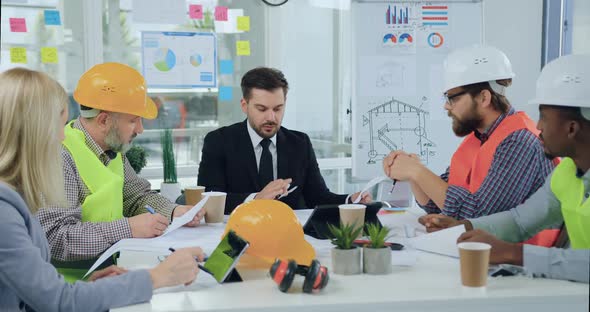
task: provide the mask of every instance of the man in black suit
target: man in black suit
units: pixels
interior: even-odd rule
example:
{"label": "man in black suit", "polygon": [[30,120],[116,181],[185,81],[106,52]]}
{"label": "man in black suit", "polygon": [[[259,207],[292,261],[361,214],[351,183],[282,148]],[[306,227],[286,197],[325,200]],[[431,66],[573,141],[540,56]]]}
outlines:
{"label": "man in black suit", "polygon": [[[245,121],[215,130],[206,135],[202,151],[202,159],[199,167],[198,184],[206,187],[206,191],[222,191],[227,193],[225,212],[227,215],[240,204],[253,199],[274,199],[282,195],[287,195],[287,190],[297,187],[289,194],[280,199],[294,209],[315,207],[316,205],[345,203],[348,195],[338,195],[329,191],[320,172],[310,138],[304,133],[286,129],[281,124],[285,109],[288,83],[281,71],[271,68],[260,67],[248,71],[241,80],[242,95],[241,104],[242,111],[248,116]],[[371,202],[371,195],[364,193],[361,198],[361,203]],[[356,193],[349,197],[356,199],[360,193]]]}

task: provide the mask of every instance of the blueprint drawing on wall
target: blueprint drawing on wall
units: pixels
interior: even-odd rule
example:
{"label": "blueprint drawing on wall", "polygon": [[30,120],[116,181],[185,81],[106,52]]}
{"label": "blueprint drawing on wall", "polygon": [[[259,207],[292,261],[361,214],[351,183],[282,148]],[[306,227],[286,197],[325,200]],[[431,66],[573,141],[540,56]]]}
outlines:
{"label": "blueprint drawing on wall", "polygon": [[[399,150],[417,154],[427,164],[430,158],[436,155],[436,144],[429,137],[427,126],[427,121],[429,113],[423,109],[401,101],[392,98],[392,99],[369,110],[363,117],[363,127],[368,127],[368,157],[367,164],[374,164],[381,161],[390,151]],[[362,144],[359,149],[367,149]]]}

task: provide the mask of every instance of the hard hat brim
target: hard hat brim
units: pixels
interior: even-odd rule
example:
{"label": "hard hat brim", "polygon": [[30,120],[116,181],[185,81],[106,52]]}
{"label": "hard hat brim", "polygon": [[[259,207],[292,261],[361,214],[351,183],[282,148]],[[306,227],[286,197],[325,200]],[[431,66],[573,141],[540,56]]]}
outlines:
{"label": "hard hat brim", "polygon": [[158,110],[156,105],[152,99],[148,96],[146,98],[146,113],[140,116],[146,119],[153,119],[157,118],[158,114]]}
{"label": "hard hat brim", "polygon": [[534,98],[527,103],[530,105],[536,106],[539,105],[550,105],[554,106],[575,107],[580,107],[582,108],[587,106],[587,102],[574,99],[565,100],[563,99],[540,98]]}

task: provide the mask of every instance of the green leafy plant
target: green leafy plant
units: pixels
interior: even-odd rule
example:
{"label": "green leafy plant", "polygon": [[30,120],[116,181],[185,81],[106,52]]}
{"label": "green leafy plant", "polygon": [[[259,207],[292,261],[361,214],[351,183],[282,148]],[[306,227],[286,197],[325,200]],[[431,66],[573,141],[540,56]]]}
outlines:
{"label": "green leafy plant", "polygon": [[383,227],[375,223],[371,223],[366,226],[368,237],[369,235],[370,243],[367,247],[374,248],[385,248],[385,242],[390,236],[390,228]]}
{"label": "green leafy plant", "polygon": [[329,224],[328,225],[329,230],[334,238],[330,239],[332,244],[335,245],[339,249],[353,249],[357,247],[353,246],[353,241],[358,237],[362,230],[362,226],[357,228],[355,223],[351,224],[343,224],[341,223],[339,227]]}
{"label": "green leafy plant", "polygon": [[129,162],[131,166],[138,175],[147,164],[147,158],[148,154],[142,146],[134,144],[126,153],[125,155]]}
{"label": "green leafy plant", "polygon": [[173,142],[172,129],[165,129],[161,136],[161,144],[162,150],[164,183],[177,183],[177,174],[175,161],[174,150]]}

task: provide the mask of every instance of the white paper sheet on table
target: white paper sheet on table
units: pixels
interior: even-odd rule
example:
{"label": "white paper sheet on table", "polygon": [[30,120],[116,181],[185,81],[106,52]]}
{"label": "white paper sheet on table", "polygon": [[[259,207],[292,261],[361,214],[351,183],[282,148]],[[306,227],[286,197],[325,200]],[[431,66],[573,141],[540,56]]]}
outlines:
{"label": "white paper sheet on table", "polygon": [[407,242],[414,248],[419,250],[457,258],[459,257],[457,245],[457,240],[460,235],[466,231],[464,225],[460,225],[454,227],[423,235],[408,239]]}
{"label": "white paper sheet on table", "polygon": [[[220,237],[224,227],[218,227],[220,232],[208,230],[199,231],[199,228],[180,228],[184,225],[192,220],[196,214],[204,205],[209,197],[205,197],[182,216],[174,219],[162,236],[149,239],[134,238],[121,240],[106,250],[101,255],[85,275],[86,276],[92,272],[112,255],[122,250],[149,251],[167,251],[169,247],[177,248],[199,246],[199,241],[203,241],[200,233],[207,235],[216,234]],[[218,242],[218,240],[213,239],[212,242]]]}
{"label": "white paper sheet on table", "polygon": [[[361,194],[369,190],[369,189],[383,181],[391,180],[390,178],[385,176],[380,176],[382,177],[378,177],[374,178],[368,182],[367,183],[363,189],[361,190]],[[358,196],[353,202],[353,203],[357,203],[361,201],[362,196]]]}

